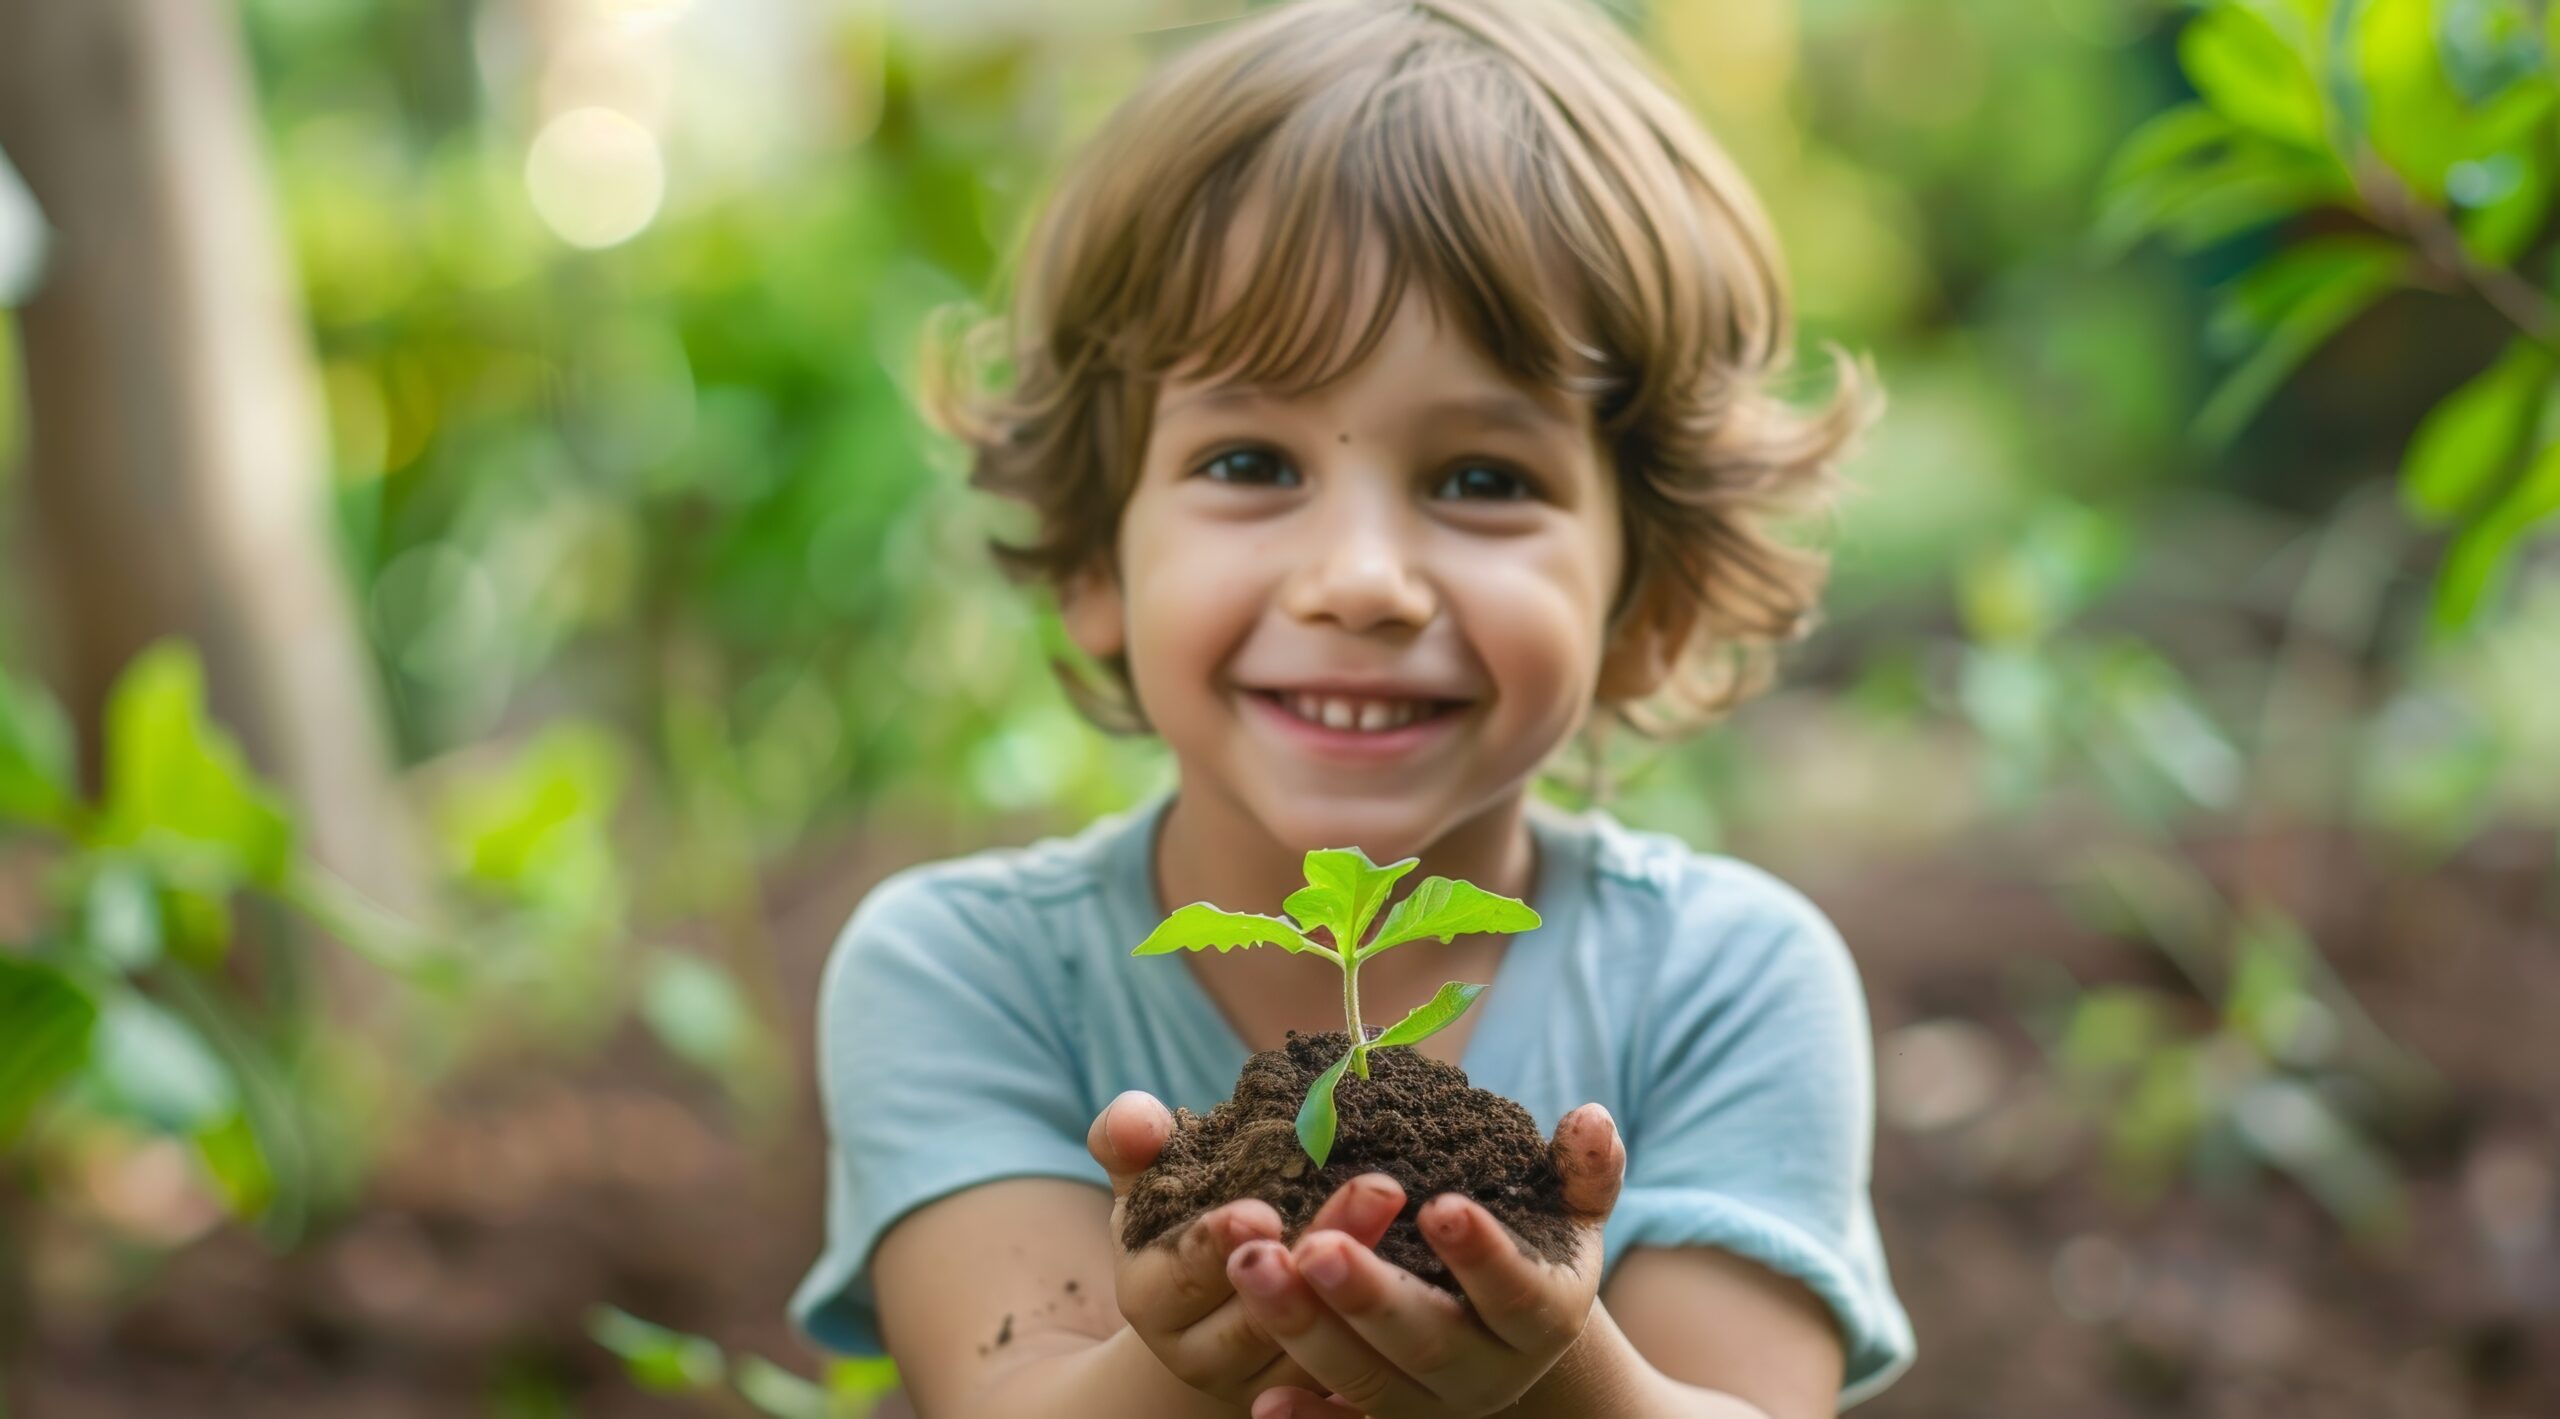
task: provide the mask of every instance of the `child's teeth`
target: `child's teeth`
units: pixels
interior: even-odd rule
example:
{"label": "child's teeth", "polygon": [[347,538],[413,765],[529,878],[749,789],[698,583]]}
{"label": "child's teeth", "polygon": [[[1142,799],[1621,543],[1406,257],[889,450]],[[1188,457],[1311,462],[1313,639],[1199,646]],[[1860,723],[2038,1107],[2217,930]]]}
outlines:
{"label": "child's teeth", "polygon": [[1429,710],[1427,703],[1408,700],[1364,700],[1306,695],[1283,695],[1283,703],[1296,717],[1335,729],[1374,732],[1403,727],[1423,717]]}

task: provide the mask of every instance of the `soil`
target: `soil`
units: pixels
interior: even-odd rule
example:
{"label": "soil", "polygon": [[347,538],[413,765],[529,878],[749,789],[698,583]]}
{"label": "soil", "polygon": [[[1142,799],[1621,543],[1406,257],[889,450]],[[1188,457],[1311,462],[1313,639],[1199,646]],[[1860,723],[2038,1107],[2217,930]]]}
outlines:
{"label": "soil", "polygon": [[1243,1197],[1260,1197],[1280,1212],[1286,1238],[1294,1240],[1340,1185],[1366,1172],[1385,1172],[1403,1187],[1408,1201],[1376,1249],[1383,1258],[1454,1294],[1456,1281],[1417,1228],[1421,1204],[1452,1190],[1472,1197],[1513,1231],[1528,1254],[1570,1265],[1577,1241],[1557,1165],[1529,1113],[1511,1099],[1470,1085],[1464,1070],[1401,1047],[1371,1053],[1369,1079],[1347,1072],[1337,1086],[1338,1133],[1325,1165],[1317,1169],[1296,1138],[1295,1118],[1312,1082],[1349,1048],[1347,1032],[1308,1035],[1290,1032],[1285,1048],[1257,1053],[1246,1062],[1232,1097],[1205,1116],[1177,1109],[1174,1131],[1157,1164],[1134,1180],[1127,1202],[1123,1239],[1128,1248],[1171,1243],[1190,1220],[1215,1207]]}

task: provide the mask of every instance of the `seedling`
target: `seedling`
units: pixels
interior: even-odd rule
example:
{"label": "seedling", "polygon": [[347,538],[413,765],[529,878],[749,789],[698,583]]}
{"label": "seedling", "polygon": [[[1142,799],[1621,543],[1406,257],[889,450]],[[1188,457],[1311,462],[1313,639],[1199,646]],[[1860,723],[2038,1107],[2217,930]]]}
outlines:
{"label": "seedling", "polygon": [[[1272,944],[1332,960],[1342,971],[1344,1011],[1350,1049],[1315,1081],[1297,1116],[1296,1131],[1302,1146],[1318,1167],[1324,1166],[1337,1132],[1334,1089],[1347,1066],[1365,1080],[1371,1051],[1416,1045],[1460,1018],[1486,986],[1460,982],[1445,983],[1430,1000],[1370,1040],[1360,1021],[1357,973],[1361,963],[1404,942],[1433,937],[1445,944],[1461,934],[1522,931],[1539,925],[1539,914],[1519,900],[1484,891],[1464,881],[1429,876],[1388,912],[1373,938],[1359,944],[1394,884],[1420,863],[1415,857],[1380,867],[1358,848],[1314,850],[1305,856],[1306,886],[1288,895],[1282,917],[1225,911],[1203,901],[1177,909],[1131,952],[1135,956]],[[1336,946],[1320,945],[1306,933],[1324,928]]]}

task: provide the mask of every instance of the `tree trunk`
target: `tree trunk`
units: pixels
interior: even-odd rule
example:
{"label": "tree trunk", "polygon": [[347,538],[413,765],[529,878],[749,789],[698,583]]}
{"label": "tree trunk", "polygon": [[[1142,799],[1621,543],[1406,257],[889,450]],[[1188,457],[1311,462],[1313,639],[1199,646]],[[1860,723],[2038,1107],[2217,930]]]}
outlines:
{"label": "tree trunk", "polygon": [[[0,139],[53,229],[47,270],[20,320],[31,418],[30,519],[39,629],[57,686],[83,732],[83,774],[98,782],[100,712],[113,678],[146,643],[174,633],[195,643],[205,662],[213,712],[239,736],[251,761],[289,796],[312,856],[376,900],[405,911],[423,905],[414,831],[396,790],[380,697],[327,524],[325,426],[307,328],[279,230],[242,38],[232,8],[215,0],[0,0]],[[322,969],[336,987],[364,996],[363,972],[348,973],[332,951]]]}

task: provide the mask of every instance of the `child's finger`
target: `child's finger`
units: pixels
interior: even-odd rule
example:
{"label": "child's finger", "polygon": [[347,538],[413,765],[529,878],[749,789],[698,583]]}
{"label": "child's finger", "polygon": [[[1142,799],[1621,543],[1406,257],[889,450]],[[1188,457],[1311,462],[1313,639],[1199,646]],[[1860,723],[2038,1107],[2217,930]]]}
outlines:
{"label": "child's finger", "polygon": [[1297,1270],[1290,1253],[1276,1244],[1257,1241],[1240,1248],[1229,1264],[1230,1276],[1247,1307],[1266,1332],[1315,1379],[1358,1411],[1431,1412],[1438,1407],[1436,1399],[1380,1354],[1317,1296]]}
{"label": "child's finger", "polygon": [[1114,1198],[1124,1197],[1136,1175],[1153,1165],[1172,1131],[1172,1117],[1161,1102],[1143,1091],[1131,1090],[1116,1096],[1098,1115],[1088,1131],[1088,1152],[1109,1175]]}
{"label": "child's finger", "polygon": [[1570,1212],[1585,1225],[1598,1226],[1613,1209],[1621,1189],[1626,1161],[1625,1148],[1607,1108],[1595,1102],[1578,1107],[1560,1120],[1550,1152],[1564,1180],[1565,1201]]}
{"label": "child's finger", "polygon": [[1306,1234],[1330,1229],[1350,1235],[1363,1246],[1374,1248],[1404,1208],[1408,1196],[1395,1178],[1383,1173],[1364,1173],[1345,1182],[1321,1206],[1304,1230]]}
{"label": "child's finger", "polygon": [[1277,1241],[1281,1233],[1281,1219],[1270,1205],[1257,1199],[1241,1199],[1205,1213],[1186,1225],[1170,1247],[1150,1246],[1124,1258],[1116,1285],[1124,1316],[1141,1329],[1161,1334],[1187,1329],[1201,1322],[1234,1294],[1226,1272],[1227,1258],[1241,1245],[1258,1240]]}
{"label": "child's finger", "polygon": [[1253,1419],[1360,1419],[1359,1412],[1330,1398],[1301,1388],[1282,1387],[1266,1390],[1255,1399],[1251,1413]]}
{"label": "child's finger", "polygon": [[1298,1270],[1318,1296],[1379,1354],[1427,1390],[1463,1412],[1478,1412],[1498,1396],[1490,1392],[1519,1367],[1507,1344],[1478,1324],[1464,1303],[1368,1250],[1324,1233],[1308,1233],[1293,1250]]}
{"label": "child's finger", "polygon": [[[1446,1193],[1425,1204],[1417,1219],[1426,1240],[1448,1265],[1487,1329],[1514,1349],[1531,1354],[1554,1354],[1577,1332],[1588,1314],[1595,1285],[1582,1271],[1596,1272],[1596,1265],[1571,1270],[1529,1256],[1504,1225],[1480,1205],[1460,1194]],[[1584,1260],[1596,1260],[1597,1247],[1584,1247]]]}

